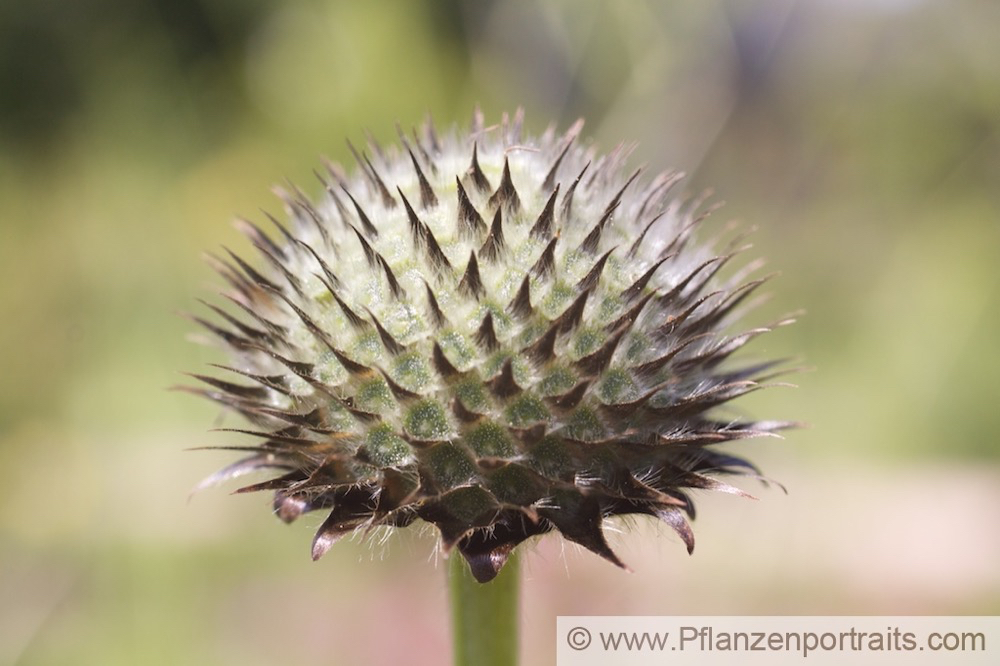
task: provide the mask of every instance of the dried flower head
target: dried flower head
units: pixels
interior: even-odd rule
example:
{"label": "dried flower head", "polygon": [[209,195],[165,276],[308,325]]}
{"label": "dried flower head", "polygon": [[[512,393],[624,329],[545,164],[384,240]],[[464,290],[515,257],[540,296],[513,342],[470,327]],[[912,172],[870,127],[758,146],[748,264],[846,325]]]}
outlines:
{"label": "dried flower head", "polygon": [[317,175],[326,192],[315,202],[297,188],[278,189],[289,219],[284,223],[270,217],[271,235],[249,220],[238,223],[261,256],[253,264],[228,251],[210,261],[228,285],[229,309],[210,304],[213,319],[194,318],[230,350],[232,378],[193,375],[206,386],[189,389],[243,415],[253,426],[235,431],[256,439],[245,458],[207,478],[205,486],[260,470],[276,470],[277,475],[239,491],[274,491],[274,511],[287,523],[314,509],[328,512],[311,546],[318,559],[344,534],[380,526],[404,527],[419,519],[438,527],[444,552],[458,548],[481,583],[493,579],[518,543],[552,530],[622,567],[601,530],[607,517],[643,513],[664,520],[693,549],[691,488],[745,494],[717,477],[754,470],[746,461],[714,448],[725,441],[771,434],[786,423],[722,419],[716,407],[761,387],[774,362],[732,367],[728,358],[769,327],[729,332],[739,310],[766,278],[749,279],[758,263],[734,272],[722,270],[742,249],[738,238],[719,250],[692,241],[702,200],[684,201],[669,194],[682,175],[668,172],[648,181],[623,169],[628,152],[623,146],[601,157],[577,141],[582,121],[560,136],[550,129],[538,139],[522,136],[522,113],[488,128],[477,111],[470,131],[439,136],[429,123],[393,148],[352,149],[359,167],[350,175],[334,163]]}

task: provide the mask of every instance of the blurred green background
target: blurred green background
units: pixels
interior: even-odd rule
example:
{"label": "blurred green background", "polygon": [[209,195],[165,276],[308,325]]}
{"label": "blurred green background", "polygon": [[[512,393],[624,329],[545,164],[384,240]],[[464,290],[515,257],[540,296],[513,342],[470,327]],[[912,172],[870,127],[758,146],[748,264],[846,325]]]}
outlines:
{"label": "blurred green background", "polygon": [[432,535],[410,529],[381,544],[341,543],[317,565],[308,560],[308,543],[319,516],[287,528],[269,515],[267,498],[208,491],[187,500],[189,488],[232,456],[183,449],[226,442],[213,406],[164,389],[221,357],[185,340],[193,328],[176,314],[212,292],[215,280],[198,255],[223,244],[246,247],[228,222],[237,214],[257,219],[259,208],[280,211],[269,185],[289,178],[312,192],[321,153],[347,163],[346,137],[362,141],[365,127],[384,140],[430,113],[442,125],[467,121],[477,101],[492,120],[522,104],[533,131],[587,117],[585,132],[605,148],[637,139],[636,163],[687,169],[690,193],[710,186],[729,204],[715,217],[759,225],[755,248],[782,274],[757,324],[805,307],[802,321],[754,343],[760,356],[799,355],[817,370],[794,378],[801,389],[774,389],[742,402],[749,413],[810,423],[784,440],[740,444],[791,492],[751,489],[761,502],[704,496],[694,558],[665,530],[642,521],[623,527],[612,543],[636,573],[625,574],[551,535],[530,548],[526,558],[524,664],[553,664],[556,614],[1000,614],[1000,446],[997,441],[1000,307],[1000,4],[989,0],[835,0],[546,2],[177,0],[16,1],[0,3],[0,559],[0,664],[446,664],[446,595]]}

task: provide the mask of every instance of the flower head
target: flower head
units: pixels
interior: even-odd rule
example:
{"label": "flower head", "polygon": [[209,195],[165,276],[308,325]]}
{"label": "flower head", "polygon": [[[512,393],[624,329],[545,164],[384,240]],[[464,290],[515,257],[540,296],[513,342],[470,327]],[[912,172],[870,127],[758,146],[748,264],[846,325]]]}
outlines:
{"label": "flower head", "polygon": [[206,386],[190,389],[246,417],[247,456],[205,480],[209,485],[262,469],[273,476],[241,491],[273,491],[275,513],[287,523],[314,509],[328,513],[313,539],[312,556],[319,559],[342,535],[379,526],[404,527],[419,519],[438,527],[444,552],[457,548],[482,583],[494,577],[518,543],[552,530],[622,567],[601,531],[605,517],[642,513],[664,520],[693,549],[691,488],[743,493],[717,477],[753,469],[746,462],[714,448],[722,442],[772,433],[786,423],[722,419],[716,408],[757,388],[774,363],[733,367],[728,358],[767,328],[730,332],[737,312],[765,279],[749,279],[754,263],[732,274],[723,269],[741,250],[738,239],[719,250],[693,241],[701,202],[671,198],[671,189],[683,175],[669,172],[648,180],[625,170],[625,147],[600,156],[577,141],[582,122],[560,136],[551,129],[539,138],[522,136],[521,113],[489,128],[477,112],[470,131],[438,135],[430,124],[390,149],[371,143],[351,175],[330,162],[320,177],[326,192],[316,201],[297,189],[279,191],[289,217],[269,234],[248,220],[239,223],[261,256],[253,263],[231,253],[211,260],[228,285],[229,309],[209,304],[217,319],[195,318],[231,352],[230,378],[195,375]]}

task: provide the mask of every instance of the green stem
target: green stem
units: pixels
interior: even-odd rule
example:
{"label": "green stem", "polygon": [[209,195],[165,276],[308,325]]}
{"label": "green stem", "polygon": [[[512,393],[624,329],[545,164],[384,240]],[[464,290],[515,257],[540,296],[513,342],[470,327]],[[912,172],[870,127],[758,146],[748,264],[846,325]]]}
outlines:
{"label": "green stem", "polygon": [[454,666],[517,666],[518,656],[519,563],[517,554],[512,554],[498,576],[489,583],[481,584],[474,579],[463,557],[456,552],[449,559],[449,578],[454,652],[453,659]]}

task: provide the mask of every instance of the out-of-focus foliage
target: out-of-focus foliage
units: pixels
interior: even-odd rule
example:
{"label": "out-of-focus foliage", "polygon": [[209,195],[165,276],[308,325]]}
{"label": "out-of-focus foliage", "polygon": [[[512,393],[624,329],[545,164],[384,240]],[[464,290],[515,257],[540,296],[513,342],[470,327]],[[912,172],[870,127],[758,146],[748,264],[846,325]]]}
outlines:
{"label": "out-of-focus foliage", "polygon": [[[313,193],[319,154],[348,162],[344,136],[363,141],[363,127],[385,140],[431,113],[439,123],[466,122],[477,101],[490,119],[521,104],[536,132],[550,119],[564,127],[581,114],[601,147],[638,140],[634,161],[688,169],[690,192],[711,186],[728,202],[713,224],[734,216],[760,227],[753,242],[782,275],[762,321],[802,306],[802,322],[768,337],[760,356],[799,352],[816,371],[794,379],[803,389],[765,391],[742,408],[811,423],[787,442],[755,443],[768,472],[791,486],[789,498],[763,490],[766,504],[712,506],[699,521],[699,554],[690,559],[635,533],[616,545],[639,573],[605,572],[571,551],[567,578],[557,544],[527,555],[531,612],[526,663],[551,663],[550,616],[559,613],[995,613],[1000,596],[995,378],[999,376],[1000,110],[1000,4],[973,0],[768,0],[764,2],[519,2],[182,0],[0,2],[0,575],[0,663],[378,663],[423,654],[435,665],[445,649],[444,592],[427,561],[431,539],[394,538],[385,564],[368,562],[369,545],[340,544],[321,565],[311,565],[299,547],[314,524],[292,537],[259,513],[258,499],[224,500],[211,491],[184,503],[187,489],[227,457],[181,449],[229,442],[206,431],[220,416],[208,406],[164,389],[219,354],[184,341],[193,328],[174,314],[216,286],[198,253],[243,242],[225,222],[238,214],[260,220],[259,208],[280,212],[268,186],[289,177]],[[404,651],[378,639],[387,621],[412,647]],[[951,524],[949,539],[931,539],[923,521]]]}

